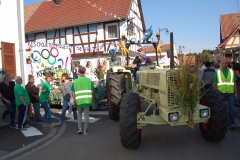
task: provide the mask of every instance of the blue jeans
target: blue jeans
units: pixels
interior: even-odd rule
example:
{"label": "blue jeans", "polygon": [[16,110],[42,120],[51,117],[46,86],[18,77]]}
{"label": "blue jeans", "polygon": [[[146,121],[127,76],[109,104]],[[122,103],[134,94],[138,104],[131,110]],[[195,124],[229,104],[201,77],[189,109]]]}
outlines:
{"label": "blue jeans", "polygon": [[11,103],[9,104],[5,104],[5,105],[7,109],[7,110],[4,111],[4,116],[8,115],[9,113],[10,115],[10,125],[15,125],[15,120],[16,106],[15,101],[11,101]]}
{"label": "blue jeans", "polygon": [[45,113],[44,114],[43,123],[46,124],[46,120],[48,119],[49,124],[52,124],[51,112],[50,108],[48,104],[48,102],[41,102],[41,106],[44,108]]}
{"label": "blue jeans", "polygon": [[[63,101],[63,105],[62,112],[60,118],[60,122],[63,122],[65,118],[66,111],[68,108],[68,103],[70,103],[70,99],[64,99]],[[77,120],[77,112],[75,109],[73,112],[74,120]]]}
{"label": "blue jeans", "polygon": [[40,109],[40,103],[38,102],[34,102],[33,105],[34,110],[35,118],[36,121],[40,121],[41,120]]}
{"label": "blue jeans", "polygon": [[227,102],[228,106],[228,113],[229,111],[228,119],[228,123],[229,125],[232,124],[234,125],[234,120],[235,110],[234,105],[235,99],[234,94],[222,94],[225,98]]}

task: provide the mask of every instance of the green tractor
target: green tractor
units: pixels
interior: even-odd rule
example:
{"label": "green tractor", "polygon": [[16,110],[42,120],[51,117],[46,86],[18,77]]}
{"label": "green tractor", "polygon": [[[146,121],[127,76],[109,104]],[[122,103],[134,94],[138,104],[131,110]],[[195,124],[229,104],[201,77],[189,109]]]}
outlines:
{"label": "green tractor", "polygon": [[[122,146],[126,148],[138,148],[141,141],[141,129],[148,124],[159,125],[169,124],[171,126],[188,125],[189,117],[180,110],[181,100],[177,98],[171,90],[169,84],[175,84],[176,80],[173,75],[174,69],[161,69],[158,66],[152,65],[147,68],[139,69],[139,84],[136,85],[132,78],[130,70],[120,66],[112,66],[107,72],[107,95],[109,118],[120,121],[120,134]],[[199,123],[200,130],[203,137],[207,140],[216,141],[220,141],[224,138],[227,131],[227,107],[226,102],[223,96],[221,96],[220,92],[216,90],[209,90],[194,109],[195,111],[193,115],[194,119],[194,123]],[[147,103],[148,107],[142,111],[141,104],[143,103]],[[150,116],[149,112],[152,105],[156,105]]]}

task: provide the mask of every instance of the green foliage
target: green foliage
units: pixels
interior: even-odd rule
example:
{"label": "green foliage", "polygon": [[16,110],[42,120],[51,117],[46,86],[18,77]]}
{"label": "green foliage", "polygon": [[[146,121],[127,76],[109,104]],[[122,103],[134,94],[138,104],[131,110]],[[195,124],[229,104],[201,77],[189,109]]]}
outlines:
{"label": "green foliage", "polygon": [[106,74],[105,70],[104,70],[100,68],[96,68],[94,72],[94,73],[97,77],[99,80],[103,80],[104,78],[105,73]]}
{"label": "green foliage", "polygon": [[49,75],[53,77],[55,73],[55,69],[54,71],[53,69],[49,67],[45,67],[43,71],[43,75],[45,76]]}
{"label": "green foliage", "polygon": [[95,109],[101,104],[101,100],[106,99],[107,97],[106,81],[104,80],[103,80],[98,83],[100,84],[97,84],[94,90],[94,92],[93,99],[94,103],[93,105],[95,106],[92,106],[94,110]]}
{"label": "green foliage", "polygon": [[175,63],[177,67],[177,69],[173,71],[173,75],[176,81],[176,84],[172,84],[168,81],[168,85],[170,89],[173,93],[181,102],[181,108],[182,114],[186,114],[188,117],[188,125],[192,130],[194,126],[194,116],[195,108],[199,102],[201,97],[205,94],[204,93],[200,95],[200,90],[203,86],[202,87],[198,81],[198,77],[200,70],[200,65],[199,65],[195,63],[194,65],[188,62],[192,62],[190,56],[187,61],[184,62],[181,58],[179,64]]}

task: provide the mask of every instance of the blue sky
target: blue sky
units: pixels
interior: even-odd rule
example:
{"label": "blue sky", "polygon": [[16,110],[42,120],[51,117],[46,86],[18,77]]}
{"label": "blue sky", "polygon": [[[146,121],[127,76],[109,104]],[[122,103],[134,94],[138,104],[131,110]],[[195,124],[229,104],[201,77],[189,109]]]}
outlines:
{"label": "blue sky", "polygon": [[[202,52],[203,49],[208,49],[213,50],[217,47],[220,42],[220,15],[224,14],[237,13],[240,9],[240,0],[141,0],[143,11],[146,28],[153,27],[154,35],[153,33],[154,39],[157,31],[158,33],[158,28],[168,28],[170,32],[173,32],[174,40],[178,50],[180,46],[184,46],[183,53],[194,52]],[[161,38],[164,44],[170,44],[170,36],[168,36],[163,32],[161,32]],[[43,0],[24,0],[24,5],[31,4]]]}

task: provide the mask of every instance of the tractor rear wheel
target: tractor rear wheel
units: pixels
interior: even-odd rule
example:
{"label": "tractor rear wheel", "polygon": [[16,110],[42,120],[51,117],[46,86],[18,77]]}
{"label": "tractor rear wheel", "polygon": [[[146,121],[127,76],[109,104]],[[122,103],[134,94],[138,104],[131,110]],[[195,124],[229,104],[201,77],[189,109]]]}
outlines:
{"label": "tractor rear wheel", "polygon": [[140,146],[141,140],[141,129],[138,129],[137,126],[137,113],[141,111],[141,107],[139,95],[135,93],[130,92],[125,94],[124,94],[121,101],[120,114],[120,134],[122,146],[126,148],[137,148]]}
{"label": "tractor rear wheel", "polygon": [[119,118],[120,106],[121,102],[121,98],[124,93],[126,93],[126,88],[125,77],[124,73],[113,73],[110,69],[107,73],[107,95],[108,107],[109,117],[114,120],[118,120]]}
{"label": "tractor rear wheel", "polygon": [[226,101],[225,99],[218,90],[209,90],[206,95],[202,98],[201,103],[202,104],[210,108],[210,117],[207,123],[200,123],[199,125],[201,132],[202,136],[207,140],[214,141],[221,141],[225,136],[226,131],[227,133],[227,122],[228,114]]}

